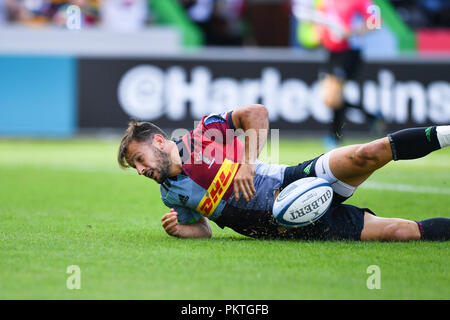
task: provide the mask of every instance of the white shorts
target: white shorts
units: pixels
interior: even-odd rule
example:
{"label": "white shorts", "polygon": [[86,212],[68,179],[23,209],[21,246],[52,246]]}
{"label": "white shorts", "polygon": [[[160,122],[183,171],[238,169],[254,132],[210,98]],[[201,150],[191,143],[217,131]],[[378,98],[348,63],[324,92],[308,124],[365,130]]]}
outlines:
{"label": "white shorts", "polygon": [[332,150],[323,155],[318,158],[315,165],[315,170],[316,176],[324,179],[328,181],[331,185],[331,186],[335,193],[347,198],[351,196],[357,188],[349,185],[337,179],[333,174],[331,170],[329,165],[330,157]]}

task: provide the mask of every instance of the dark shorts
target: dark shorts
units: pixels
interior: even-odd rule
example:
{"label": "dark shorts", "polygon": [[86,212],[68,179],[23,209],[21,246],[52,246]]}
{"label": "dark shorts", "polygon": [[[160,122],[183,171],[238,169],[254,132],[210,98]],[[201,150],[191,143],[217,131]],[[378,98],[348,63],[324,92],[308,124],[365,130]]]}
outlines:
{"label": "dark shorts", "polygon": [[258,239],[274,239],[297,240],[346,240],[361,241],[361,234],[364,224],[364,213],[368,212],[373,214],[368,208],[360,208],[350,205],[340,204],[331,207],[320,219],[310,225],[294,228],[286,228],[278,224],[275,220],[271,211],[260,211],[240,209],[230,206],[225,207],[220,217],[214,222],[222,228],[229,227],[239,234]]}
{"label": "dark shorts", "polygon": [[[361,240],[361,235],[364,225],[364,213],[367,212],[374,214],[369,208],[361,208],[341,203],[347,199],[335,193],[333,196],[333,201],[329,210],[319,219],[315,222],[306,226],[295,228],[286,228],[278,224],[275,220],[271,211],[261,211],[242,209],[227,205],[222,212],[221,216],[215,220],[216,224],[221,228],[228,227],[241,234],[250,237],[260,239],[323,240]],[[296,166],[291,166],[286,168],[283,182],[281,189],[285,188],[289,184],[301,178],[316,176],[314,168],[317,160],[319,157],[303,162]]]}

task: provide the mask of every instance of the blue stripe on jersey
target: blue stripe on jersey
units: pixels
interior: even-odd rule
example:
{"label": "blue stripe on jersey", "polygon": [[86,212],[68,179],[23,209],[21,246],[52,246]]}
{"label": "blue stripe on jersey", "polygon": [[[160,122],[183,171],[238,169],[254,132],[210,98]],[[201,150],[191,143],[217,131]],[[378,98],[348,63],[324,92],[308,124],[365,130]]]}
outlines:
{"label": "blue stripe on jersey", "polygon": [[226,113],[224,114],[213,114],[205,118],[204,123],[206,125],[213,123],[219,122],[224,123],[226,122]]}

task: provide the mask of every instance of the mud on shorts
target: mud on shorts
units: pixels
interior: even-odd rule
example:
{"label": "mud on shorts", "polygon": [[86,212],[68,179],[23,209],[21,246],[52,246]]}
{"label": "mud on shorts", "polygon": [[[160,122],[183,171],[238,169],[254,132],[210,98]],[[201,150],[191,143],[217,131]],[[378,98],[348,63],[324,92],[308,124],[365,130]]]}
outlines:
{"label": "mud on shorts", "polygon": [[283,182],[281,189],[285,188],[289,184],[299,179],[307,177],[321,177],[329,181],[334,191],[332,203],[329,210],[318,220],[306,226],[295,228],[286,228],[278,224],[275,220],[271,211],[262,211],[243,209],[227,205],[222,212],[221,216],[214,221],[222,228],[228,227],[241,234],[249,237],[263,239],[331,240],[361,240],[361,233],[364,226],[364,213],[367,212],[374,214],[369,208],[361,208],[351,205],[341,204],[352,195],[356,187],[350,186],[336,179],[329,169],[329,152],[314,159],[303,162],[296,166],[291,166],[286,168]]}

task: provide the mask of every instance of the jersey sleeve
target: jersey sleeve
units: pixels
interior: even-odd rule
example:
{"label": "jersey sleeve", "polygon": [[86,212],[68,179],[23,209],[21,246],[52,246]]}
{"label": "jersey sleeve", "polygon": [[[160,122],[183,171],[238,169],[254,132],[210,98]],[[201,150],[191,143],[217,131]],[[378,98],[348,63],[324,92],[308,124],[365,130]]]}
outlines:
{"label": "jersey sleeve", "polygon": [[232,111],[228,111],[230,112],[225,112],[218,114],[210,114],[203,119],[203,126],[207,129],[215,129],[220,130],[225,136],[227,128],[228,129],[232,129],[234,130],[235,128],[233,124],[231,114],[232,116]]}
{"label": "jersey sleeve", "polygon": [[178,214],[178,223],[183,225],[186,224],[190,224],[195,222],[199,220],[202,216],[201,214],[189,208],[182,205],[183,199],[179,194],[177,198],[170,190],[169,192],[170,184],[166,181],[160,185],[161,199],[166,207],[174,209]]}
{"label": "jersey sleeve", "polygon": [[198,221],[202,216],[201,214],[195,211],[185,207],[178,206],[174,206],[173,209],[178,213],[178,217],[177,219],[179,224],[184,225],[191,224]]}
{"label": "jersey sleeve", "polygon": [[202,134],[205,138],[214,140],[219,143],[225,144],[229,139],[234,137],[234,126],[232,120],[232,111],[216,114],[210,114],[202,119],[201,126],[202,124]]}

